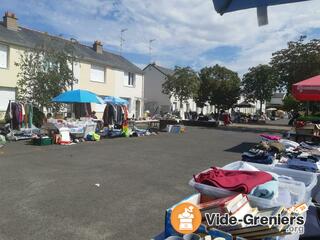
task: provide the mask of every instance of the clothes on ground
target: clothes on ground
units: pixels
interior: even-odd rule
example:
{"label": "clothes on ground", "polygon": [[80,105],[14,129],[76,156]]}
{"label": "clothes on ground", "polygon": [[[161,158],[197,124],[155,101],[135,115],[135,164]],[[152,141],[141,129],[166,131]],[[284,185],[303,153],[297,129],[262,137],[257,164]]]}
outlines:
{"label": "clothes on ground", "polygon": [[284,145],[279,142],[271,142],[270,144],[269,142],[270,151],[272,151],[276,153],[281,153],[285,152],[285,148]]}
{"label": "clothes on ground", "polygon": [[255,152],[253,150],[249,152],[244,152],[242,155],[242,161],[258,163],[265,164],[272,164],[273,162],[273,156],[267,152],[263,151],[264,150],[259,150]]}
{"label": "clothes on ground", "polygon": [[260,135],[263,140],[268,141],[278,141],[282,138],[280,136],[270,135],[266,134],[262,134]]}
{"label": "clothes on ground", "polygon": [[320,150],[320,146],[319,145],[312,142],[302,142],[301,141],[300,146],[306,149],[313,150]]}
{"label": "clothes on ground", "polygon": [[198,176],[194,176],[195,181],[199,183],[210,185],[215,187],[222,188],[227,190],[239,192],[247,194],[251,192],[254,187],[272,180],[272,176],[268,173],[260,171],[256,172],[257,171],[248,171],[230,170],[226,170],[214,167],[212,167],[209,171],[202,173],[201,172]]}
{"label": "clothes on ground", "polygon": [[279,142],[280,143],[287,149],[288,148],[296,148],[300,146],[300,144],[296,142],[286,139],[280,139]]}
{"label": "clothes on ground", "polygon": [[109,130],[108,135],[108,136],[112,138],[121,137],[123,136],[123,133],[121,129],[111,129],[113,130]]}
{"label": "clothes on ground", "polygon": [[289,168],[291,168],[299,170],[314,172],[316,172],[320,170],[320,163],[318,162],[313,162],[306,160],[299,159],[293,158],[295,159],[290,159],[288,160],[288,164]]}
{"label": "clothes on ground", "polygon": [[309,141],[298,143],[290,140],[284,139],[275,140],[279,138],[277,136],[267,135],[261,134],[260,136],[266,139],[273,140],[271,141],[263,141],[247,152],[242,153],[242,161],[257,163],[268,164],[278,163],[285,164],[290,168],[297,170],[300,170],[312,172],[320,172],[320,145]]}

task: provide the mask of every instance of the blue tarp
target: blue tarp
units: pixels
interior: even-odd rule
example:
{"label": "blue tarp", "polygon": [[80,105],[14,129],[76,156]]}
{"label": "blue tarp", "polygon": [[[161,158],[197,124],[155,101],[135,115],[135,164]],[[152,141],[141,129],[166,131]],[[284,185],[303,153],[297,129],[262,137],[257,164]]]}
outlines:
{"label": "blue tarp", "polygon": [[219,14],[223,15],[224,13],[236,11],[245,9],[261,7],[265,7],[275,5],[290,3],[300,2],[305,1],[309,1],[307,0],[213,0],[213,2],[215,9]]}
{"label": "blue tarp", "polygon": [[63,93],[52,99],[52,102],[67,103],[93,103],[104,104],[103,100],[95,94],[89,91],[85,90],[74,90],[72,91],[68,91]]}

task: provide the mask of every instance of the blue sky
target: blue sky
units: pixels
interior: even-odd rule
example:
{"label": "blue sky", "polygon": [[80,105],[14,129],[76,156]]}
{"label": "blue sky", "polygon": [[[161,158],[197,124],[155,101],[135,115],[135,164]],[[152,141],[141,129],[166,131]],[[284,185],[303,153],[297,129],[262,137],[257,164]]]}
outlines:
{"label": "blue sky", "polygon": [[[221,16],[215,12],[211,0],[89,0],[57,0],[53,1],[45,0],[1,0],[0,9],[2,13],[8,10],[14,12],[18,16],[20,25],[55,35],[60,35],[68,39],[72,37],[85,44],[90,45],[96,40],[102,40],[105,49],[117,53],[119,52],[120,38],[120,30],[125,28],[129,29],[124,33],[123,55],[142,68],[151,61],[155,61],[160,65],[172,68],[176,65],[183,66],[190,66],[197,70],[203,67],[218,64],[224,65],[242,74],[250,67],[270,61],[271,53],[286,46],[287,41],[298,39],[300,35],[307,34],[309,38],[320,38],[320,1],[313,0],[305,2],[269,7],[269,26],[257,27],[256,11],[254,9],[225,14]],[[152,44],[152,58],[149,57],[149,39],[156,39]]]}

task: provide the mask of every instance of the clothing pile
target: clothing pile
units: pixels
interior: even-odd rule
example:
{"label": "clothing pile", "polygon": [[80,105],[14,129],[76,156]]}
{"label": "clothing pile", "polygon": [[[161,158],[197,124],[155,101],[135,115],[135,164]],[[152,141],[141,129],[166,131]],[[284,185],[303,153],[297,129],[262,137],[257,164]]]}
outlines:
{"label": "clothing pile", "polygon": [[130,137],[138,137],[145,136],[156,135],[158,134],[156,129],[151,128],[147,129],[140,129],[136,127],[133,127],[133,128],[130,134]]}
{"label": "clothing pile", "polygon": [[214,167],[207,171],[201,173],[194,177],[195,182],[227,190],[241,193],[248,194],[262,198],[268,199],[277,198],[279,190],[278,181],[278,175],[266,172],[260,171],[252,166],[248,165],[249,167],[245,170],[225,170],[220,168]]}
{"label": "clothing pile", "polygon": [[[310,142],[302,142],[299,144],[292,141],[289,142],[291,142],[291,146],[287,144],[286,152],[286,156],[281,159],[280,163],[285,164],[290,168],[300,170],[311,172],[320,172],[320,146],[314,143]],[[285,142],[288,143],[288,140]]]}
{"label": "clothing pile", "polygon": [[249,150],[248,152],[244,152],[242,155],[242,161],[258,163],[265,164],[273,164],[276,159],[280,159],[284,152],[285,152],[285,148],[281,143],[272,141],[271,142],[267,142],[263,141],[264,142],[261,142],[257,145]]}
{"label": "clothing pile", "polygon": [[260,135],[264,141],[260,142],[259,144],[252,148],[248,151],[242,154],[242,161],[265,164],[284,165],[289,168],[311,172],[320,172],[320,145],[312,142],[303,142],[299,143],[286,139],[279,138],[279,136],[265,135]]}

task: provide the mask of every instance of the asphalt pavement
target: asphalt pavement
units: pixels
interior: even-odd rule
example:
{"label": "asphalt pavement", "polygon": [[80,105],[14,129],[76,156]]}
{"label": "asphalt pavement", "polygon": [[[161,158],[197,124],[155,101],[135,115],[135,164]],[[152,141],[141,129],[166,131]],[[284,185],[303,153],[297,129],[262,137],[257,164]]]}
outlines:
{"label": "asphalt pavement", "polygon": [[116,239],[121,240],[150,239],[162,231],[164,224],[164,213],[167,208],[195,191],[187,184],[192,175],[213,165],[221,166],[240,159],[242,151],[258,141],[258,133],[249,132],[192,127],[188,127],[185,134],[174,134],[162,133],[156,136],[133,138],[106,139],[99,142],[89,142],[68,146],[55,145],[39,147],[28,145],[24,142],[9,143],[0,150],[0,240],[7,240],[88,240]]}

